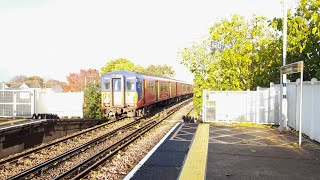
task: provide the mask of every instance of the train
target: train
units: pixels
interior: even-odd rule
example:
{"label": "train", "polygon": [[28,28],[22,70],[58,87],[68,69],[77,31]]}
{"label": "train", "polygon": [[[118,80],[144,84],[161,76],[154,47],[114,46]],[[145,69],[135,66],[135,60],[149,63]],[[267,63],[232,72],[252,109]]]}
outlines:
{"label": "train", "polygon": [[143,116],[149,113],[151,109],[157,106],[162,106],[188,98],[192,97],[194,88],[192,84],[185,83],[185,82],[169,78],[159,77],[130,71],[120,70],[103,74],[101,77],[101,108],[104,115],[108,117],[116,117],[123,114],[127,114],[128,117],[136,117]]}

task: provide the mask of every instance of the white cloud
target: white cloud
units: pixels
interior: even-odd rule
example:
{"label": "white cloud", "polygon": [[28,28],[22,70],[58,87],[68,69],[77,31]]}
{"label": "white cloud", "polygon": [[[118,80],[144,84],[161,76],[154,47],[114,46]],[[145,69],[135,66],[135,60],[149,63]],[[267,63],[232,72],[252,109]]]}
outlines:
{"label": "white cloud", "polygon": [[[94,68],[98,69],[105,64],[107,60],[120,57],[124,57],[144,66],[152,64],[165,64],[173,66],[176,72],[176,78],[190,82],[192,78],[190,73],[181,65],[177,55],[178,49],[186,47],[196,40],[201,38],[208,33],[209,28],[215,21],[235,13],[250,16],[253,12],[270,17],[281,16],[280,0],[262,1],[246,0],[236,1],[232,0],[218,1],[209,0],[205,1],[162,0],[157,2],[144,0],[137,1],[75,0],[58,0],[49,1],[45,4],[29,7],[20,8],[0,9],[0,51],[1,69],[6,69],[10,76],[21,74],[32,75],[40,75],[46,78],[53,78],[61,80],[65,80],[66,75],[71,72],[77,72],[81,69]],[[0,72],[0,81],[6,79]]]}

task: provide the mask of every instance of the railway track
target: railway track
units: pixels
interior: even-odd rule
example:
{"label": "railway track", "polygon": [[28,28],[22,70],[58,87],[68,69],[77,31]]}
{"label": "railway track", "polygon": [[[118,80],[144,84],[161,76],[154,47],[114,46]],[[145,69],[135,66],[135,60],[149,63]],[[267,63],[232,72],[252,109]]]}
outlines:
{"label": "railway track", "polygon": [[93,170],[94,170],[105,162],[110,159],[120,151],[125,148],[144,134],[148,132],[156,126],[166,119],[183,106],[191,102],[192,101],[188,100],[176,106],[163,114],[163,117],[159,117],[154,119],[140,128],[108,147],[89,158],[85,161],[75,166],[59,176],[54,179],[79,179],[84,178]]}
{"label": "railway track", "polygon": [[126,124],[125,125],[118,128],[88,142],[70,150],[44,162],[39,164],[34,167],[9,178],[10,179],[27,179],[35,177],[33,176],[38,176],[42,174],[50,168],[52,168],[62,163],[75,156],[80,154],[81,152],[85,151],[90,148],[92,148],[96,145],[113,136],[117,135],[119,131],[123,131],[139,123],[141,119],[137,120]]}
{"label": "railway track", "polygon": [[90,128],[87,129],[77,133],[72,134],[74,135],[68,136],[67,136],[56,141],[51,142],[47,144],[33,148],[24,152],[20,153],[9,158],[5,158],[0,160],[0,166],[4,165],[5,163],[17,161],[20,157],[21,158],[25,157],[31,154],[49,147],[51,147],[60,143],[62,143],[73,138],[80,136],[98,129],[103,127],[108,126],[126,118],[128,117],[119,117],[121,118],[108,122],[104,123],[100,125]]}
{"label": "railway track", "polygon": [[[115,154],[122,149],[128,146],[132,142],[151,129],[162,121],[168,117],[178,109],[191,101],[186,100],[184,103],[181,103],[173,107],[166,111],[163,111],[162,115],[157,117],[141,123],[144,118],[139,118],[134,121],[113,130],[88,142],[70,150],[63,153],[53,158],[39,164],[33,167],[13,176],[9,177],[9,179],[23,179],[36,178],[41,177],[41,180],[44,176],[43,175],[51,169],[57,169],[56,167],[68,161],[72,161],[72,158],[77,156],[89,149],[96,149],[92,147],[94,147],[113,137],[118,137],[120,131],[123,135],[123,137],[116,139],[113,143],[106,146],[106,148],[100,148],[99,152],[91,156],[72,167],[68,170],[60,174],[56,174],[49,176],[45,176],[46,178],[65,179],[75,178],[76,179],[86,176],[91,170],[97,167]],[[9,162],[13,162],[18,160],[19,158],[27,156],[31,154],[35,151],[39,151],[54,145],[82,135],[86,133],[100,128],[111,124],[119,120],[109,122],[87,130],[62,139],[56,142],[48,144],[42,147],[37,148],[14,157],[10,160],[8,159],[0,161],[0,165]],[[60,172],[62,170],[57,170]]]}

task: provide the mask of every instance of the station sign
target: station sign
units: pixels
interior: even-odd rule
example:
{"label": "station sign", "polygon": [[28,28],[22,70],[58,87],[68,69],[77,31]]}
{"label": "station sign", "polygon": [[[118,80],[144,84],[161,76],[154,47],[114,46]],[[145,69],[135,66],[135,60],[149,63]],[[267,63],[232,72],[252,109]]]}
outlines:
{"label": "station sign", "polygon": [[282,74],[289,74],[301,72],[303,65],[303,61],[298,61],[298,62],[286,65],[287,66],[282,66],[281,68]]}
{"label": "station sign", "polygon": [[[304,63],[303,61],[299,61],[297,62],[283,66],[280,69],[280,77],[281,91],[280,89],[281,95],[283,95],[283,91],[284,87],[282,87],[286,84],[283,84],[283,76],[281,75],[286,74],[299,73],[300,71],[300,90],[299,113],[299,146],[301,146],[302,140],[302,113],[303,113],[302,109],[303,103],[302,105],[303,99],[303,69]],[[280,103],[280,117],[282,120],[286,118],[284,114],[283,115],[282,105],[284,102],[286,110],[287,108],[287,103],[286,96],[283,96],[282,102],[281,100]],[[282,125],[287,123],[283,123],[280,123],[280,127],[284,127],[287,128],[287,125]]]}

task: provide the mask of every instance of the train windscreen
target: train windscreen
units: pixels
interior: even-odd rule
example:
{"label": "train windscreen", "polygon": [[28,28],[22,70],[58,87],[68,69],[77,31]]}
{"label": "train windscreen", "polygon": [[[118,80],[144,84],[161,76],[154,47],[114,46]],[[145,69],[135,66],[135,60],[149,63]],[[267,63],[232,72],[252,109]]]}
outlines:
{"label": "train windscreen", "polygon": [[103,79],[102,88],[103,91],[110,91],[110,79]]}
{"label": "train windscreen", "polygon": [[133,79],[127,79],[126,87],[126,91],[132,92],[135,91],[135,83]]}

